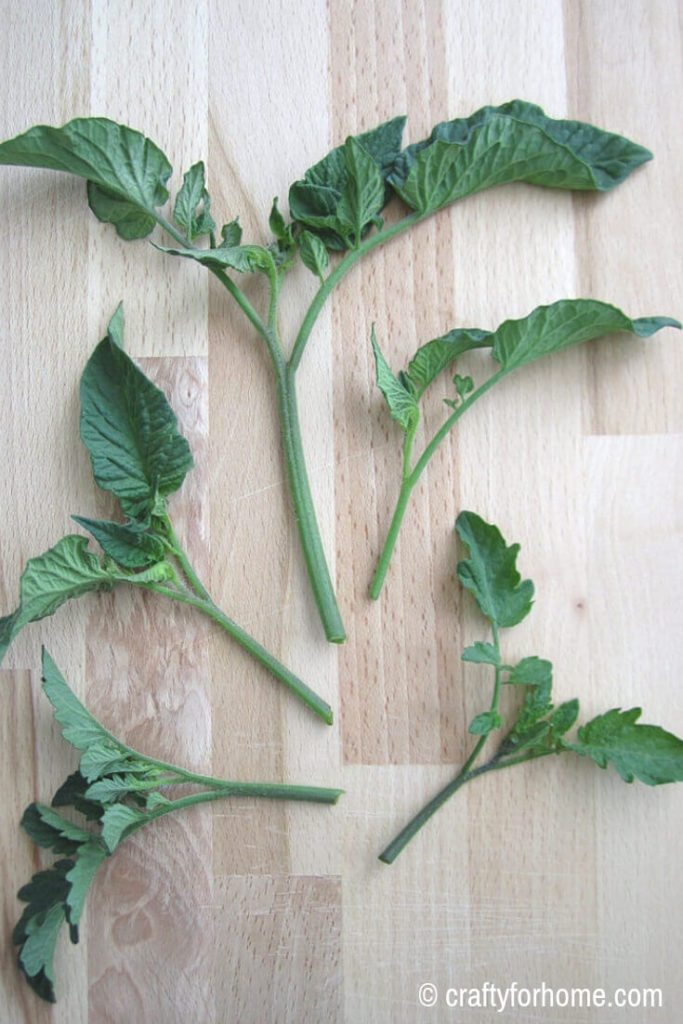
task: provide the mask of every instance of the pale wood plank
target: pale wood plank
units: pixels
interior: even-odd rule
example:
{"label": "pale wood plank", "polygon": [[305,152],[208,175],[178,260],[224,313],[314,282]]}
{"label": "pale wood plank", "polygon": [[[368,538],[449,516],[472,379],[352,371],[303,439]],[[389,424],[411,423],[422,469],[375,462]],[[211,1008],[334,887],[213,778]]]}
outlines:
{"label": "pale wood plank", "polygon": [[[680,102],[672,101],[683,91],[683,29],[680,6],[667,0],[631,0],[627,3],[567,3],[568,30],[577,41],[566,61],[572,103],[589,119],[623,133],[651,150],[655,158],[612,194],[594,202],[588,197],[576,198],[579,281],[582,293],[602,297],[624,308],[631,316],[668,315],[681,319],[680,294],[680,168],[683,152],[680,130]],[[598,347],[592,370],[587,429],[595,434],[681,432],[681,405],[677,385],[683,371],[679,338],[671,330],[647,343],[621,342],[618,348],[607,344]]]}
{"label": "pale wood plank", "polygon": [[[642,721],[661,724],[681,736],[683,705],[680,694],[680,661],[673,652],[678,647],[683,586],[680,569],[683,557],[681,530],[681,436],[595,437],[586,445],[587,475],[590,485],[588,548],[590,588],[595,597],[588,609],[591,663],[584,705],[588,717],[612,707],[643,707]],[[676,914],[671,911],[682,903],[681,880],[671,853],[680,816],[681,787],[648,788],[636,782],[626,789],[620,779],[601,773],[594,787],[600,826],[598,834],[596,876],[600,936],[612,939],[604,968],[606,981],[614,985],[657,986],[663,990],[669,1008],[681,1004],[680,962],[676,950]],[[647,878],[657,879],[655,885],[644,884]]]}
{"label": "pale wood plank", "polygon": [[309,1020],[337,1021],[342,1019],[342,980],[341,947],[342,917],[340,879],[332,877],[281,876],[277,877],[233,876],[216,879],[216,992],[218,1020],[239,1020],[249,1024],[294,1024]]}

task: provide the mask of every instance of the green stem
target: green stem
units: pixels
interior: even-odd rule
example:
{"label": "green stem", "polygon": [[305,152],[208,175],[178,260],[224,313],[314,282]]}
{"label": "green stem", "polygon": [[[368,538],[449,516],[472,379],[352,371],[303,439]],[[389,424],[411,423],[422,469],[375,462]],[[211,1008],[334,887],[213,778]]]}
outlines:
{"label": "green stem", "polygon": [[343,643],[347,637],[339,609],[321,539],[305,463],[298,412],[294,371],[288,366],[277,380],[283,442],[291,492],[300,539],[314,595],[326,636],[329,642]]}
{"label": "green stem", "polygon": [[237,782],[196,773],[172,763],[143,754],[123,743],[106,730],[103,730],[120,750],[132,759],[154,767],[168,773],[169,777],[162,779],[152,779],[145,788],[154,788],[170,785],[192,784],[205,787],[214,791],[220,791],[220,797],[235,796],[248,796],[280,799],[309,800],[313,802],[334,803],[344,790],[277,783],[267,783]]}
{"label": "green stem", "polygon": [[[301,680],[227,615],[209,598],[192,594],[189,590],[179,590],[159,584],[139,584],[140,586],[196,608],[206,614],[238,642],[258,661],[294,693],[319,717],[329,725],[333,723],[333,713],[329,704],[320,697]],[[129,581],[134,583],[134,577]]]}
{"label": "green stem", "polygon": [[425,215],[414,212],[365,239],[356,249],[350,250],[329,274],[314,297],[307,311],[294,344],[289,361],[289,366],[294,373],[299,364],[316,320],[330,294],[343,278],[362,256],[386,242],[422,219]]}
{"label": "green stem", "polygon": [[[473,770],[473,766],[486,742],[487,734],[480,736],[469,756],[454,779],[445,786],[404,828],[380,855],[379,859],[386,863],[392,863],[405,846],[439,808],[468,781],[487,770],[492,770],[491,765],[497,761],[495,757],[482,768]],[[502,676],[500,664],[495,665],[495,680],[490,711],[497,711],[501,688]],[[497,654],[497,663],[501,662],[498,626],[492,619],[493,645]]]}
{"label": "green stem", "polygon": [[371,599],[376,600],[378,599],[386,577],[403,520],[413,488],[413,482],[408,478],[404,478],[401,487],[398,500],[395,508],[387,535],[369,592]]}
{"label": "green stem", "polygon": [[268,329],[261,318],[242,291],[234,281],[226,272],[217,267],[210,267],[208,268],[226,289],[237,303],[245,315],[261,336],[268,340]]}
{"label": "green stem", "polygon": [[507,371],[501,369],[495,373],[465,400],[458,407],[447,419],[426,447],[412,470],[406,474],[405,461],[401,488],[389,529],[370,588],[370,597],[375,600],[379,597],[391,560],[412,490],[440,444],[467,409],[501,379]]}
{"label": "green stem", "polygon": [[160,517],[170,548],[171,552],[177,559],[187,579],[191,584],[202,599],[210,602],[211,598],[208,592],[197,575],[178,539],[168,515],[166,514]]}
{"label": "green stem", "polygon": [[197,248],[194,244],[179,231],[175,226],[156,210],[150,211],[159,225],[184,249],[193,249]]}
{"label": "green stem", "polygon": [[[346,634],[331,579],[320,534],[306,469],[298,413],[294,373],[285,363],[277,332],[277,313],[280,282],[274,263],[269,274],[270,288],[268,327],[250,317],[266,342],[275,373],[281,421],[281,427],[285,458],[296,521],[315,600],[327,639],[335,643],[344,643]],[[227,288],[234,283],[226,276],[223,282]]]}
{"label": "green stem", "polygon": [[[329,295],[346,274],[364,254],[379,246],[415,223],[424,216],[414,212],[392,225],[372,235],[345,256],[324,281],[310,305],[295,341],[289,361],[285,362],[277,331],[277,315],[280,281],[274,262],[269,269],[270,296],[267,325],[263,322],[234,281],[219,268],[209,268],[234,298],[249,320],[266,342],[276,375],[285,457],[296,519],[303,551],[316,602],[327,639],[332,642],[344,643],[346,636],[321,539],[307,474],[300,429],[295,383],[295,373],[316,320]],[[194,247],[167,221],[157,214],[158,223],[184,247]],[[179,555],[186,576],[196,585]],[[210,601],[204,589],[196,588],[206,601]]]}
{"label": "green stem", "polygon": [[274,261],[271,256],[268,269],[268,276],[270,289],[270,293],[268,317],[268,329],[273,338],[277,338],[278,333],[277,324],[277,318],[279,294],[281,283],[281,278]]}
{"label": "green stem", "polygon": [[[242,291],[236,283],[220,267],[207,267],[222,284],[235,300],[249,320],[259,333],[265,337],[267,332],[266,326]],[[153,215],[158,223],[182,248],[198,250],[200,248],[196,246],[159,213],[155,211]]]}
{"label": "green stem", "polygon": [[[266,342],[275,369],[286,462],[295,515],[304,555],[316,602],[327,639],[332,642],[344,643],[346,636],[321,539],[307,474],[300,429],[295,383],[295,374],[316,320],[328,297],[336,286],[363,255],[397,235],[420,220],[424,215],[413,212],[401,220],[369,237],[346,255],[323,282],[308,309],[294,344],[289,360],[286,364],[277,334],[277,313],[280,279],[274,262],[269,270],[270,298],[267,325],[263,322],[234,281],[219,268],[209,268],[234,298],[249,320]],[[157,214],[158,223],[184,247],[193,247],[169,222]],[[188,579],[192,579],[183,564]],[[204,591],[204,600],[210,600]]]}
{"label": "green stem", "polygon": [[555,752],[552,748],[505,760],[494,759],[475,769],[468,770],[483,746],[486,737],[481,737],[467,761],[455,778],[433,797],[431,801],[416,815],[381,853],[378,858],[385,863],[390,864],[394,861],[408,843],[441,806],[463,786],[472,780],[489,772],[524,763]]}
{"label": "green stem", "polygon": [[210,790],[192,794],[159,805],[146,813],[145,818],[124,829],[123,838],[127,838],[136,831],[154,820],[181,809],[200,804],[233,797],[262,798],[268,799],[301,801],[328,804],[335,804],[344,790],[319,787],[282,784],[231,782],[216,780],[219,784]]}

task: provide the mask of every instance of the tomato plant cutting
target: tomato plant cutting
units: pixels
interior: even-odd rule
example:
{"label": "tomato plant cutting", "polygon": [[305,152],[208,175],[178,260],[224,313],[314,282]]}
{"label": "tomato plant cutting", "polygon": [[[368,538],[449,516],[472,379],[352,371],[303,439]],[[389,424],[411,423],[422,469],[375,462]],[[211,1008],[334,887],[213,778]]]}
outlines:
{"label": "tomato plant cutting", "polygon": [[[615,188],[653,155],[629,139],[579,121],[553,119],[535,104],[517,100],[437,124],[427,138],[403,147],[404,117],[398,116],[333,148],[289,187],[287,216],[274,198],[267,219],[270,243],[245,242],[237,211],[232,210],[219,230],[204,161],[193,163],[170,199],[171,164],[158,145],[135,129],[103,117],[75,118],[61,127],[38,125],[0,145],[0,164],[56,169],[84,179],[91,212],[126,241],[148,240],[162,254],[205,267],[243,313],[245,330],[261,338],[272,366],[292,508],[319,617],[328,642],[344,643],[346,635],[312,499],[299,416],[297,373],[323,308],[342,280],[364,257],[443,209],[485,189],[514,182],[555,189],[602,192]],[[81,438],[89,453],[96,484],[119,500],[119,520],[73,516],[90,537],[71,533],[29,560],[20,581],[19,605],[0,620],[0,660],[23,627],[55,613],[66,601],[126,584],[184,604],[208,616],[329,726],[334,719],[331,706],[215,604],[176,535],[168,505],[194,464],[167,398],[123,350],[123,309],[120,304],[80,378]],[[79,767],[56,792],[51,805],[31,803],[21,823],[33,842],[63,857],[19,890],[26,907],[14,931],[21,969],[39,997],[54,1000],[54,945],[65,922],[75,942],[87,892],[99,868],[124,840],[151,821],[194,804],[243,795],[335,804],[342,790],[284,784],[232,782],[196,774],[133,750],[98,723],[72,693],[50,656],[43,651],[43,684],[65,738],[81,752]],[[579,716],[579,699],[552,703],[552,664],[536,655],[507,662],[500,632],[519,624],[530,612],[535,587],[516,571],[517,545],[507,546],[498,528],[473,512],[461,512],[456,528],[468,555],[458,563],[457,577],[488,621],[491,635],[465,648],[462,661],[486,666],[493,672],[493,699],[467,724],[474,746],[456,775],[380,854],[390,864],[440,806],[463,786],[481,775],[555,754],[573,753],[652,786],[683,780],[683,741],[660,727],[639,723],[641,708],[613,708],[579,726],[574,740],[567,739]],[[393,373],[371,328],[377,384],[403,436],[403,467],[396,505],[369,594],[377,599],[384,584],[409,499],[438,446],[467,410],[507,375],[535,360],[606,335],[632,335],[643,340],[679,322],[667,316],[631,317],[607,302],[592,298],[565,298],[491,329],[456,326],[420,347],[404,371]],[[453,396],[445,400],[449,413],[418,457],[413,454],[424,394],[440,374],[455,367]],[[318,288],[294,329],[281,330],[287,283],[297,261],[314,275]],[[460,371],[460,357],[479,349],[492,356],[482,379]],[[504,687],[522,696],[508,722],[500,708]],[[488,737],[497,742],[494,752],[483,760]],[[245,287],[244,276],[253,276],[261,288]],[[54,808],[70,807],[67,818]]]}

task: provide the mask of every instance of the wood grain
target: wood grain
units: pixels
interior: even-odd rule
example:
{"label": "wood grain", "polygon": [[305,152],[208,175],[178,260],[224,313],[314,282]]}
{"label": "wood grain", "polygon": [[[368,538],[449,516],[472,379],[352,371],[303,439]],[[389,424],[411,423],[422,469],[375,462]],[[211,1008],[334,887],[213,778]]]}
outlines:
{"label": "wood grain", "polygon": [[[89,214],[80,182],[46,172],[0,168],[0,351],[0,452],[0,614],[14,608],[24,562],[75,528],[69,515],[110,513],[78,438],[78,377],[117,302],[124,299],[127,349],[165,389],[192,444],[196,466],[170,508],[178,531],[215,600],[330,701],[336,712],[332,730],[315,721],[218,629],[150,594],[90,595],[21,633],[0,670],[4,694],[0,754],[5,781],[0,799],[3,934],[0,1003],[3,1024],[224,1022],[370,1024],[493,1020],[492,1010],[447,1008],[449,986],[660,987],[663,1009],[631,1012],[632,1019],[678,1024],[681,1002],[681,787],[626,787],[614,774],[565,758],[481,779],[444,807],[390,869],[376,856],[401,826],[454,772],[469,750],[467,723],[489,694],[486,673],[460,662],[462,647],[483,635],[481,619],[456,585],[454,521],[461,508],[474,509],[522,545],[519,568],[537,584],[531,618],[504,639],[509,660],[533,652],[553,660],[558,698],[580,697],[586,717],[613,706],[643,706],[643,717],[682,734],[681,345],[677,333],[600,341],[525,368],[477,405],[444,444],[416,489],[381,601],[371,604],[366,594],[398,491],[401,442],[374,386],[371,323],[392,367],[404,366],[418,345],[458,324],[486,328],[564,296],[598,297],[632,314],[681,316],[682,11],[675,0],[483,0],[479,4],[432,0],[229,0],[167,1],[0,0],[5,87],[0,94],[0,137],[79,115],[105,115],[140,129],[158,142],[179,175],[197,159],[206,160],[213,210],[220,223],[239,215],[247,240],[265,241],[269,204],[334,144],[399,113],[407,113],[406,141],[422,139],[434,123],[518,96],[633,138],[652,149],[655,158],[608,196],[572,195],[518,185],[477,194],[374,254],[345,279],[316,326],[297,378],[310,480],[349,635],[343,648],[324,643],[292,520],[269,361],[252,329],[202,268],[123,241]],[[21,910],[14,893],[45,861],[18,828],[23,807],[47,798],[76,761],[53,723],[38,683],[41,642],[94,713],[133,747],[223,777],[340,785],[346,793],[336,808],[235,801],[192,810],[133,837],[100,872],[88,902],[80,946],[58,945],[56,1008],[40,1006],[16,970],[9,933]],[[627,1010],[514,1008],[499,1016],[516,1023],[621,1024]],[[281,331],[289,346],[316,286],[311,274],[297,267],[282,298]],[[447,381],[427,396],[418,447],[442,420]],[[417,990],[426,981],[438,986],[438,1006],[420,1009]],[[472,352],[460,372],[481,374],[481,353]],[[247,294],[260,307],[259,281],[248,281]]]}

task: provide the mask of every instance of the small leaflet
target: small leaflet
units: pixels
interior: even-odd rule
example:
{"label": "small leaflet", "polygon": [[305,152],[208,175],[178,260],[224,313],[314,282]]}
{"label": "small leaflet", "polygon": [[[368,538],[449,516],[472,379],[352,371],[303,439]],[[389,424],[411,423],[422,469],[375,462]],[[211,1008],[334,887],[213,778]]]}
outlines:
{"label": "small leaflet", "polygon": [[183,184],[176,197],[173,214],[174,219],[186,234],[189,241],[193,242],[196,238],[209,234],[215,230],[216,225],[210,214],[210,197],[205,185],[205,169],[203,161],[198,161],[184,175]]}
{"label": "small leaflet", "polygon": [[391,416],[400,426],[404,433],[413,432],[419,419],[419,409],[415,397],[394,375],[386,362],[377,342],[373,325],[371,335],[371,341],[375,359],[377,376],[376,381],[387,403]]}
{"label": "small leaflet", "polygon": [[589,757],[604,769],[610,760],[623,780],[630,783],[636,778],[651,786],[683,780],[683,740],[657,726],[637,723],[642,711],[636,707],[624,712],[617,708],[600,715],[579,728],[577,741],[566,747],[581,755]]}
{"label": "small leaflet", "polygon": [[533,583],[529,580],[522,581],[516,567],[516,559],[520,548],[519,544],[507,546],[498,528],[486,522],[474,513],[462,512],[456,521],[456,528],[461,540],[469,549],[469,557],[458,564],[457,573],[461,583],[473,593],[483,614],[497,626],[508,627],[518,624],[531,610],[534,591]]}

